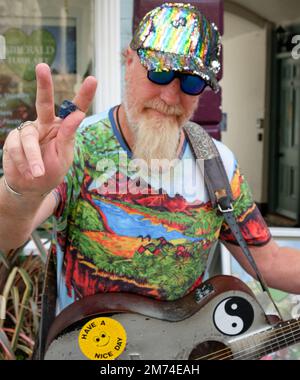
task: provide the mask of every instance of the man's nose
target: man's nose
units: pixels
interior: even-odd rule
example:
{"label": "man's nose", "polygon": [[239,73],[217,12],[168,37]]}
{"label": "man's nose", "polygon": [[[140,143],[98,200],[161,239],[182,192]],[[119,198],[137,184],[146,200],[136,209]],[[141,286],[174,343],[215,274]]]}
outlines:
{"label": "man's nose", "polygon": [[178,78],[175,78],[172,82],[167,85],[165,85],[161,86],[161,94],[160,96],[163,101],[168,105],[172,106],[174,105],[178,105],[180,102],[180,93],[181,91],[180,86],[180,82]]}

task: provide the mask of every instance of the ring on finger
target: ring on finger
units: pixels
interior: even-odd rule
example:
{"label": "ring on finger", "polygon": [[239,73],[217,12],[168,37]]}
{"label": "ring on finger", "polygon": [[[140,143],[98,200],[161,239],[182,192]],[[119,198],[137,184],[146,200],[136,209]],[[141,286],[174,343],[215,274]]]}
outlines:
{"label": "ring on finger", "polygon": [[36,128],[36,127],[33,121],[27,121],[22,123],[16,128],[20,133],[25,127],[32,125]]}
{"label": "ring on finger", "polygon": [[76,110],[80,110],[78,106],[74,103],[73,102],[68,100],[64,100],[61,105],[59,111],[59,117],[62,119],[64,119],[72,113],[76,111]]}

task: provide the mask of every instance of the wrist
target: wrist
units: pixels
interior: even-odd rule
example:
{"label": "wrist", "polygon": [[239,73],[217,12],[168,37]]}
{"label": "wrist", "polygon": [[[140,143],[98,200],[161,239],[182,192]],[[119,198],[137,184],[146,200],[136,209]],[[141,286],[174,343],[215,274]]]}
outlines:
{"label": "wrist", "polygon": [[6,192],[7,192],[16,198],[22,199],[23,198],[36,198],[41,200],[42,199],[48,195],[52,190],[50,190],[44,193],[22,193],[17,191],[9,185],[4,175],[3,176],[3,181]]}

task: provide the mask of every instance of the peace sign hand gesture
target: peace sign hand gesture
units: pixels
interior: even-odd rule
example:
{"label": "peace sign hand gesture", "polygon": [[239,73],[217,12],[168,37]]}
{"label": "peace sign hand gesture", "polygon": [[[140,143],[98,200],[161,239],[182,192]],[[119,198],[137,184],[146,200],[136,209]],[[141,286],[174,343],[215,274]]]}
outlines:
{"label": "peace sign hand gesture", "polygon": [[74,153],[75,134],[78,127],[83,119],[94,97],[96,91],[97,83],[95,77],[89,77],[85,79],[73,101],[76,105],[79,108],[64,119],[55,116],[54,103],[53,83],[50,69],[48,65],[42,63],[36,66],[37,91],[36,102],[37,119],[29,125],[20,130],[13,130],[6,139],[3,151],[3,168],[5,178],[9,186],[17,192],[24,195],[36,197],[41,195],[50,191],[59,185],[68,171],[73,161]]}

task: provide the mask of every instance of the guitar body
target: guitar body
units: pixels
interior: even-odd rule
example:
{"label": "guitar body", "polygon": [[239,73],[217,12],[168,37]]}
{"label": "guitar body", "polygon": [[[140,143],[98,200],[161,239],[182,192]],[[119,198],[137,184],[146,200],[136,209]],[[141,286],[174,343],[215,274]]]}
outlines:
{"label": "guitar body", "polygon": [[46,347],[45,359],[75,360],[87,358],[81,353],[78,343],[78,338],[80,330],[87,321],[97,317],[108,317],[119,321],[126,330],[127,342],[125,351],[116,360],[196,360],[215,359],[219,360],[234,359],[258,359],[266,354],[265,341],[272,332],[268,332],[271,327],[265,314],[252,292],[245,284],[236,278],[229,276],[217,276],[205,282],[197,289],[188,295],[177,301],[158,301],[137,295],[121,293],[99,294],[82,299],[69,306],[56,318],[49,332]]}

